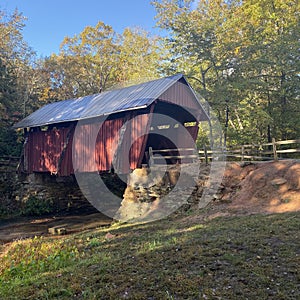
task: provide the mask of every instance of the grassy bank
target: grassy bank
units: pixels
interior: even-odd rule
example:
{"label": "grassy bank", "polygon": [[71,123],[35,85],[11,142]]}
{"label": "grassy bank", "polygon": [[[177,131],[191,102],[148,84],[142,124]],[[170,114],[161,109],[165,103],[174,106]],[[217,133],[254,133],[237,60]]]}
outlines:
{"label": "grassy bank", "polygon": [[0,273],[0,299],[296,299],[300,292],[300,212],[271,215],[258,215],[234,217],[223,217],[199,223],[195,215],[188,215],[147,224],[135,225],[114,225],[108,228],[60,237],[42,237],[15,242],[1,246]]}

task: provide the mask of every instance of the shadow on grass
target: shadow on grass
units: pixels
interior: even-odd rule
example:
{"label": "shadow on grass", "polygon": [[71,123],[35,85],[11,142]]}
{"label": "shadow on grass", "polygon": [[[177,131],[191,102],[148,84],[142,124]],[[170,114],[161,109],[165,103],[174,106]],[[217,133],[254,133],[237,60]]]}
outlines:
{"label": "shadow on grass", "polygon": [[[300,244],[299,240],[300,212],[272,215],[259,215],[219,218],[202,223],[181,222],[181,218],[164,220],[152,223],[136,225],[115,225],[107,229],[96,230],[81,234],[76,234],[56,240],[52,238],[16,242],[8,246],[1,258],[2,273],[0,292],[5,299],[35,299],[39,298],[58,299],[203,299],[288,299],[295,299],[300,290],[299,282]],[[53,259],[62,260],[65,264],[55,266],[52,261],[43,269],[32,266],[32,262],[46,263],[50,253]],[[10,271],[11,261],[15,261],[16,265],[23,264],[22,272],[16,273]],[[71,253],[75,255],[63,257],[62,253]],[[53,249],[57,249],[56,257],[53,253]],[[49,249],[42,252],[47,244]]]}

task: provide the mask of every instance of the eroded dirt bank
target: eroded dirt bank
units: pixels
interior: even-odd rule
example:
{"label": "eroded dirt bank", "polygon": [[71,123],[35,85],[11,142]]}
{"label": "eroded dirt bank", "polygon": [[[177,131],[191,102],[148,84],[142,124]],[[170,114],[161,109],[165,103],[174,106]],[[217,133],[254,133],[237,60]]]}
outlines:
{"label": "eroded dirt bank", "polygon": [[283,161],[262,163],[255,163],[246,165],[235,163],[228,164],[224,175],[224,179],[222,185],[222,196],[221,201],[228,202],[228,208],[242,212],[259,213],[263,212],[270,213],[276,213],[294,211],[300,210],[300,162],[287,160]]}

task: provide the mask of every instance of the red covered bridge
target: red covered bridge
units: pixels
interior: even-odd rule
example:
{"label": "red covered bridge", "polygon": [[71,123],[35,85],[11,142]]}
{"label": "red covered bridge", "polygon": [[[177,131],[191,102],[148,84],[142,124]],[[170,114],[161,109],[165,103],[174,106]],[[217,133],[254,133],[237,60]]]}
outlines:
{"label": "red covered bridge", "polygon": [[[149,159],[149,148],[156,150],[183,148],[191,147],[191,141],[196,141],[199,121],[207,121],[208,117],[192,89],[182,74],[171,76],[120,89],[105,92],[98,94],[48,104],[30,115],[15,125],[14,128],[23,128],[25,133],[24,149],[19,171],[29,174],[36,172],[45,172],[62,176],[69,176],[77,171],[84,172],[101,172],[116,169],[122,173],[127,173],[143,164],[147,164]],[[88,149],[87,145],[92,145],[92,151]],[[165,155],[173,155],[165,151]]]}

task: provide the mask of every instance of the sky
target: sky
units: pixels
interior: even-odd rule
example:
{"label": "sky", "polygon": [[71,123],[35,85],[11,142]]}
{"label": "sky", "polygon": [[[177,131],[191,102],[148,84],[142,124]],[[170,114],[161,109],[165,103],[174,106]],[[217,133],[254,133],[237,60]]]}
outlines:
{"label": "sky", "polygon": [[66,36],[71,37],[82,32],[86,26],[95,26],[99,20],[110,26],[118,33],[122,33],[126,27],[140,27],[155,34],[160,34],[159,29],[155,28],[155,23],[154,16],[156,15],[155,8],[150,4],[151,0],[49,0],[0,0],[0,10],[4,10],[8,13],[12,13],[17,8],[27,19],[23,33],[24,40],[28,43],[39,56],[48,56],[52,53],[58,53],[60,44]]}

